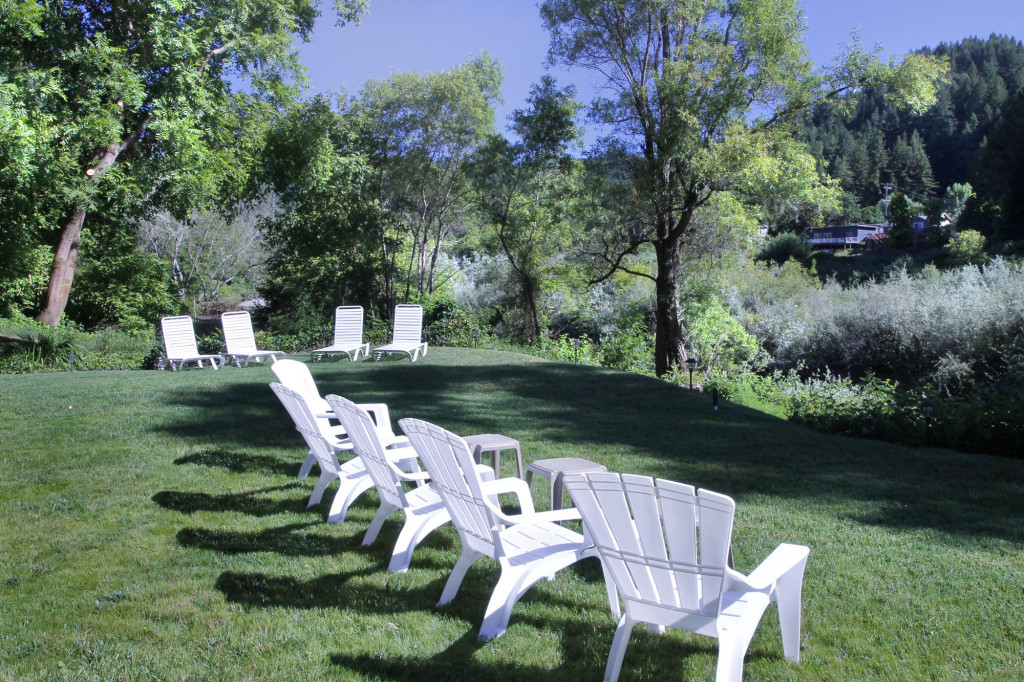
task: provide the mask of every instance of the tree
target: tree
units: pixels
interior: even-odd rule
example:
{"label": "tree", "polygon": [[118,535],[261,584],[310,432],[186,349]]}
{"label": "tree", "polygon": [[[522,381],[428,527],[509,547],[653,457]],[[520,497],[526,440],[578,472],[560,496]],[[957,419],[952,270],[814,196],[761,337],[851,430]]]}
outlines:
{"label": "tree", "polygon": [[411,293],[431,293],[435,285],[435,272],[444,242],[465,217],[472,204],[469,185],[463,171],[468,159],[494,129],[494,103],[500,98],[501,70],[496,60],[486,54],[444,72],[423,74],[411,73],[395,74],[382,81],[371,80],[360,90],[360,98],[352,105],[374,145],[372,152],[381,173],[379,185],[384,206],[396,217],[409,247],[404,297],[407,301]]}
{"label": "tree", "polygon": [[716,193],[734,188],[752,159],[769,153],[782,138],[779,129],[791,113],[858,87],[889,82],[909,101],[924,105],[934,99],[934,79],[942,67],[919,55],[909,55],[903,63],[882,64],[854,44],[832,72],[822,75],[813,74],[800,38],[804,25],[796,0],[748,0],[741,2],[681,0],[546,0],[540,8],[551,37],[550,60],[599,73],[609,97],[594,100],[592,117],[610,127],[632,155],[628,170],[639,201],[647,210],[643,230],[619,239],[620,253],[610,257],[611,269],[617,269],[626,255],[649,243],[656,257],[655,294],[656,307],[655,370],[661,376],[685,358],[680,314],[679,285],[681,274],[680,250],[690,237],[692,216]]}
{"label": "tree", "polygon": [[889,207],[889,220],[891,224],[888,234],[888,246],[899,249],[911,247],[914,242],[914,232],[910,221],[915,211],[912,203],[903,193],[897,192],[892,195]]}
{"label": "tree", "polygon": [[365,137],[361,134],[355,117],[345,110],[336,111],[325,97],[318,96],[308,103],[293,106],[268,132],[264,163],[252,182],[261,191],[267,187],[278,196],[281,211],[261,223],[269,253],[265,276],[258,289],[272,313],[288,319],[284,326],[299,332],[307,322],[323,324],[338,305],[359,304],[387,320],[390,302],[383,300],[384,283],[396,244],[386,235],[383,212],[378,197],[377,177]]}
{"label": "tree", "polygon": [[568,244],[568,221],[577,165],[569,155],[568,146],[579,139],[580,132],[575,120],[580,105],[574,100],[575,88],[558,89],[553,79],[546,77],[531,89],[527,108],[514,111],[511,130],[519,141],[511,142],[495,134],[475,157],[471,173],[479,207],[488,222],[485,229],[514,272],[519,292],[530,321],[530,338],[539,340],[542,332],[538,298],[544,286],[550,286],[556,266]]}
{"label": "tree", "polygon": [[170,264],[170,274],[179,300],[184,301],[191,296],[203,301],[216,301],[222,286],[231,284],[238,280],[251,280],[268,255],[261,246],[260,222],[272,219],[277,211],[276,196],[267,195],[257,200],[241,204],[231,215],[218,212],[195,212],[186,220],[178,220],[168,211],[162,211],[140,224],[139,235],[144,249]]}
{"label": "tree", "polygon": [[[277,4],[235,0],[212,4],[189,0],[180,1],[84,0],[77,2],[41,3],[25,2],[3,3],[0,39],[0,74],[15,74],[5,95],[14,102],[20,132],[30,131],[36,151],[25,157],[23,145],[12,151],[32,171],[30,183],[47,174],[49,182],[38,201],[22,202],[15,216],[4,212],[4,232],[11,223],[59,225],[50,277],[46,304],[37,319],[55,326],[60,322],[72,287],[87,215],[115,204],[162,204],[181,215],[231,185],[238,186],[249,148],[245,127],[265,117],[267,102],[281,103],[296,91],[286,80],[302,73],[291,40],[308,38],[319,10],[313,0]],[[366,0],[335,0],[341,22],[356,18]],[[234,90],[234,83],[247,81],[247,89]]]}

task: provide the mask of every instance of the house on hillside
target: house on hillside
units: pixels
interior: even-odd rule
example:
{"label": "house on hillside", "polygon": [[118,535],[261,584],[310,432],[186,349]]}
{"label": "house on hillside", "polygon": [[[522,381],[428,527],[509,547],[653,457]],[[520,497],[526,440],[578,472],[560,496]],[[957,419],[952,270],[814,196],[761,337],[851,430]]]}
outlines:
{"label": "house on hillside", "polygon": [[865,241],[870,237],[884,234],[884,229],[878,225],[842,225],[813,228],[809,228],[805,234],[806,241],[813,247],[827,249],[840,249],[847,250],[859,248],[865,245]]}

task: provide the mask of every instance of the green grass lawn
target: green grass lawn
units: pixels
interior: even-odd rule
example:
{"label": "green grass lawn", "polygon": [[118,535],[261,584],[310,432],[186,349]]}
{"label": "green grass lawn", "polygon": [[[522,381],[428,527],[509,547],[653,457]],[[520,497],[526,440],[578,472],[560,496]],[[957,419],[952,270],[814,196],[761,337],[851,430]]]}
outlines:
{"label": "green grass lawn", "polygon": [[[434,533],[416,551],[408,574],[385,571],[402,516],[394,515],[372,548],[359,546],[378,500],[372,491],[359,499],[345,524],[325,524],[327,503],[305,509],[313,481],[294,478],[306,449],[267,384],[274,376],[266,366],[180,372],[84,372],[0,376],[0,679],[379,679],[552,680],[601,678],[614,631],[597,562],[588,559],[533,588],[514,609],[507,634],[484,644],[475,637],[498,572],[495,562],[477,562],[451,606],[434,606],[461,547],[451,526]],[[331,362],[311,366],[321,389],[361,401],[387,401],[395,419],[417,416],[460,433],[499,432],[521,440],[525,459],[582,456],[617,470],[679,480],[730,495],[738,502],[734,541],[737,569],[747,573],[781,541],[812,547],[804,584],[802,661],[785,661],[774,606],[766,615],[747,655],[747,680],[1024,680],[1024,462],[826,436],[726,402],[714,413],[709,398],[648,378],[592,367],[552,363],[510,353],[435,348],[421,361]],[[683,632],[657,637],[637,627],[626,655],[622,680],[709,680],[714,678],[716,642]],[[539,508],[547,508],[547,480],[539,478],[532,489]],[[514,470],[513,457],[504,457],[505,474]]]}

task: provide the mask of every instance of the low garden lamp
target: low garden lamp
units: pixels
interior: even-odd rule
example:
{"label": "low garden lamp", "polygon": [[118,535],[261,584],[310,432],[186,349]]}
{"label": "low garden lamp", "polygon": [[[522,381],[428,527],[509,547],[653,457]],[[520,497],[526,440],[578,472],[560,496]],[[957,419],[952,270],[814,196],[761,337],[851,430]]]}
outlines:
{"label": "low garden lamp", "polygon": [[474,349],[478,346],[480,331],[478,328],[473,328],[471,331],[474,341]]}
{"label": "low garden lamp", "polygon": [[691,357],[686,360],[689,372],[689,386],[690,390],[693,390],[693,373],[698,361],[695,359],[697,358]]}
{"label": "low garden lamp", "polygon": [[572,342],[574,349],[574,363],[578,363],[578,354],[581,343],[581,338],[573,338]]}
{"label": "low garden lamp", "polygon": [[69,362],[70,366],[70,371],[74,372],[75,371],[74,367],[74,363],[77,356],[74,354],[69,354],[68,357]]}

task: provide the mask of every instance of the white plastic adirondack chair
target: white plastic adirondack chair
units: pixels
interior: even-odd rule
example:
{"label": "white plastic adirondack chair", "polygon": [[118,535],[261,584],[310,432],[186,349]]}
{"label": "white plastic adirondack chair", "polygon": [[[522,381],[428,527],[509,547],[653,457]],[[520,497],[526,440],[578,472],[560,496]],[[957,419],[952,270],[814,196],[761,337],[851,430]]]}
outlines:
{"label": "white plastic adirondack chair", "polygon": [[[429,477],[426,472],[407,473],[401,470],[387,453],[373,421],[367,412],[351,401],[336,395],[327,395],[326,400],[347,430],[355,451],[361,459],[380,496],[380,506],[362,541],[363,546],[374,543],[387,517],[399,509],[404,511],[405,523],[396,542],[389,565],[388,571],[405,572],[409,566],[414,549],[429,533],[449,521],[450,517],[437,492],[430,485],[422,485]],[[419,486],[406,492],[402,482],[414,482]]]}
{"label": "white plastic adirondack chair", "polygon": [[420,354],[427,355],[427,343],[422,340],[422,331],[423,313],[422,306],[413,304],[400,304],[395,307],[392,343],[374,349],[375,361],[380,359],[384,354],[403,353],[409,356],[410,360],[414,362]]}
{"label": "white plastic adirondack chair", "polygon": [[[513,606],[527,590],[542,578],[552,578],[556,572],[586,556],[593,556],[592,547],[581,534],[560,526],[554,522],[580,518],[574,509],[538,513],[534,511],[530,492],[525,482],[517,478],[506,478],[489,481],[482,480],[469,447],[462,438],[435,425],[416,419],[403,419],[398,423],[410,440],[431,478],[431,487],[437,490],[455,525],[463,545],[463,550],[446,584],[438,605],[447,604],[454,598],[468,569],[477,559],[486,556],[496,559],[501,567],[501,575],[488,603],[479,636],[484,641],[505,633]],[[522,514],[508,515],[502,511],[497,500],[498,493],[515,493],[519,500]]]}
{"label": "white plastic adirondack chair", "polygon": [[272,382],[270,386],[287,410],[305,441],[320,470],[320,475],[315,485],[307,506],[311,507],[319,503],[325,491],[335,480],[339,480],[339,488],[333,500],[328,513],[328,522],[343,522],[350,504],[363,492],[373,485],[364,468],[361,460],[357,457],[350,459],[342,465],[337,458],[336,450],[317,426],[316,419],[301,394],[277,382]]}
{"label": "white plastic adirondack chair", "polygon": [[[198,350],[192,318],[187,316],[162,317],[161,324],[167,361],[174,372],[182,369],[187,362],[196,362],[199,367],[203,367],[203,362],[208,361],[215,370],[224,363],[224,359],[219,355],[208,355],[200,354]],[[164,365],[161,360],[160,369]]]}
{"label": "white plastic adirondack chair", "polygon": [[239,368],[243,359],[246,367],[252,359],[260,362],[262,357],[270,357],[273,363],[277,361],[277,356],[285,357],[286,353],[282,351],[257,350],[250,314],[246,311],[224,312],[221,317],[227,352],[221,355],[228,361],[232,360]]}
{"label": "white plastic adirondack chair", "polygon": [[[337,458],[338,453],[344,451],[338,442],[329,438],[319,427],[315,416],[302,394],[274,381],[270,386],[291,416],[297,429],[302,435],[320,468],[320,475],[309,500],[308,507],[318,504],[326,490],[335,480],[339,480],[339,488],[331,504],[327,518],[328,523],[339,523],[344,521],[349,507],[360,494],[373,487],[373,482],[367,473],[362,460],[355,456],[341,464]],[[419,470],[415,451],[407,446],[388,452],[388,456],[413,471]],[[347,448],[351,448],[351,443],[346,443]]]}
{"label": "white plastic adirondack chair", "polygon": [[[342,425],[331,425],[330,420],[336,418],[329,404],[321,397],[309,368],[304,363],[290,359],[282,359],[272,365],[271,369],[281,383],[302,395],[314,416],[322,433],[329,441],[333,441],[336,449],[351,449],[351,443],[346,439],[347,433]],[[388,406],[383,403],[361,403],[360,407],[373,415],[382,442],[388,447],[409,444],[405,436],[396,436],[392,428]],[[316,460],[311,449],[301,466],[298,477],[302,478],[307,476]]]}
{"label": "white plastic adirondack chair", "polygon": [[334,339],[332,345],[312,351],[311,358],[316,363],[325,357],[334,354],[345,354],[353,363],[358,357],[361,351],[364,357],[369,357],[370,343],[363,343],[363,330],[364,312],[362,306],[338,306],[335,312]]}
{"label": "white plastic adirondack chair", "polygon": [[[785,656],[793,661],[799,661],[803,572],[810,550],[804,546],[782,544],[747,577],[728,567],[735,502],[727,496],[675,482],[640,476],[610,473],[566,474],[564,483],[581,514],[585,530],[596,545],[607,579],[613,582],[626,606],[612,644],[604,680],[617,680],[633,626],[640,621],[660,629],[670,627],[719,638],[719,653],[716,678],[717,682],[741,682],[745,652],[768,604],[777,601]],[[615,616],[619,616],[617,599],[611,607]]]}

